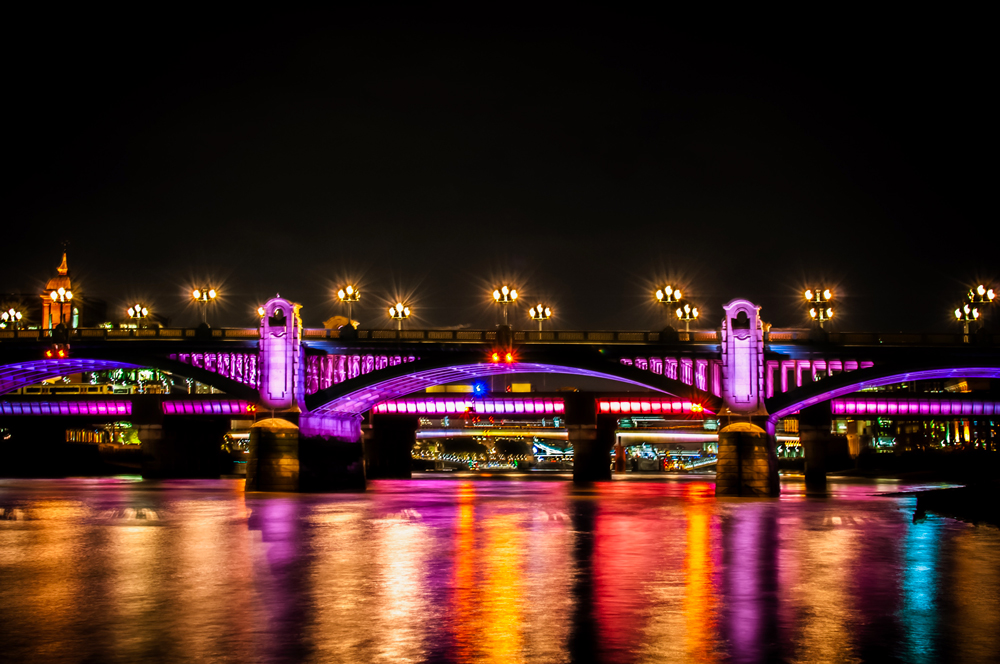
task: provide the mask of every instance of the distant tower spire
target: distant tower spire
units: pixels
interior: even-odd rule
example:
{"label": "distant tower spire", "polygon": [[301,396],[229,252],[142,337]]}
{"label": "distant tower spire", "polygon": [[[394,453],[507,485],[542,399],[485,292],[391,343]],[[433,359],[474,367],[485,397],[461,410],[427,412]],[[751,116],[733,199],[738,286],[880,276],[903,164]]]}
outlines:
{"label": "distant tower spire", "polygon": [[59,275],[64,276],[68,275],[69,270],[67,262],[67,254],[64,250],[62,257],[62,261],[60,265],[57,269]]}

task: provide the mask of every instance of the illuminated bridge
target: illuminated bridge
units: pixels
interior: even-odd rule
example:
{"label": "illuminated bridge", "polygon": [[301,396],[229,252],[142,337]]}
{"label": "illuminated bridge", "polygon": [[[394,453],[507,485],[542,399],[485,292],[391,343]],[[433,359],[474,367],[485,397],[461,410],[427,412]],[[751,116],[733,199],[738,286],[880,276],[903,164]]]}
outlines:
{"label": "illuminated bridge", "polygon": [[[405,474],[401,449],[412,443],[417,402],[411,412],[406,399],[433,386],[508,374],[563,374],[610,379],[660,401],[636,400],[636,404],[668,403],[684,412],[710,414],[721,422],[717,492],[728,495],[774,495],[778,486],[773,448],[776,425],[791,414],[803,420],[803,445],[822,444],[824,419],[829,430],[830,407],[863,389],[915,380],[1000,377],[1000,360],[994,346],[963,343],[963,335],[933,334],[816,333],[803,330],[772,329],[761,321],[758,306],[740,298],[725,305],[720,329],[685,332],[614,331],[410,330],[303,330],[295,303],[276,297],[267,303],[258,329],[181,329],[0,331],[0,396],[57,376],[113,369],[152,368],[189,378],[224,392],[230,412],[249,406],[295,425],[304,449],[316,441],[327,441],[326,460],[343,465],[352,454],[359,459],[364,446],[368,477]],[[566,394],[561,398],[569,439],[576,453],[574,476],[580,481],[609,478],[610,420],[633,410],[632,401],[602,404],[589,394]],[[128,406],[129,415],[146,428],[144,441],[157,439],[156,427],[169,429],[171,420],[190,415],[175,397],[147,396],[138,410]],[[7,422],[37,408],[12,405],[29,397],[5,397],[2,415]],[[74,407],[54,398],[34,400],[41,415],[44,400],[51,415]],[[55,343],[66,349],[65,357],[45,357]],[[546,408],[546,397],[531,397],[531,408]]]}

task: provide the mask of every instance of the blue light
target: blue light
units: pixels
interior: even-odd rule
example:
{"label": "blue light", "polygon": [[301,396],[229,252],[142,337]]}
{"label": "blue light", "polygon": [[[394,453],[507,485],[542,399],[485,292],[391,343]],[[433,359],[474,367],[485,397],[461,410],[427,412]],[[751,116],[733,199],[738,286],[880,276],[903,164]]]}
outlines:
{"label": "blue light", "polygon": [[482,381],[478,381],[473,384],[474,395],[478,397],[485,396],[488,391],[487,384]]}

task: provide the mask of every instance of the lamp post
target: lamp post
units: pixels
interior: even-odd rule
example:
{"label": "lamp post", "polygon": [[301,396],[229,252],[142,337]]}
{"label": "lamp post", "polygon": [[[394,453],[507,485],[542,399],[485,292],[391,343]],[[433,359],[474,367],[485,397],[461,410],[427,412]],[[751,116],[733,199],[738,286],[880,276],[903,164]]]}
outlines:
{"label": "lamp post", "polygon": [[6,329],[9,325],[14,329],[18,329],[23,316],[22,312],[18,311],[12,307],[7,310],[2,312],[0,315],[0,329]]}
{"label": "lamp post", "polygon": [[148,316],[148,308],[137,302],[134,306],[130,306],[127,310],[129,317],[136,322],[136,327],[140,328]]}
{"label": "lamp post", "polygon": [[811,320],[818,322],[821,329],[823,328],[824,324],[832,318],[834,313],[831,302],[833,295],[830,289],[806,289],[803,294],[807,302],[810,306],[809,313]]}
{"label": "lamp post", "polygon": [[977,305],[984,320],[979,322],[982,324],[985,322],[987,307],[993,303],[996,295],[994,287],[979,284],[976,288],[968,290],[968,298],[971,304]]}
{"label": "lamp post", "polygon": [[690,321],[698,319],[699,313],[697,307],[692,307],[689,303],[685,303],[682,307],[678,307],[675,311],[676,317],[685,323],[685,332],[689,332]]}
{"label": "lamp post", "polygon": [[346,303],[348,308],[348,326],[353,327],[353,317],[352,315],[353,303],[358,302],[360,298],[360,292],[358,288],[353,285],[349,284],[343,288],[339,289],[337,293],[341,303]]}
{"label": "lamp post", "polygon": [[954,309],[954,314],[957,321],[963,324],[963,343],[969,343],[969,322],[979,321],[981,313],[978,307],[966,303],[962,307]]}
{"label": "lamp post", "polygon": [[529,311],[530,318],[538,322],[539,332],[541,332],[543,328],[543,323],[551,317],[552,312],[550,308],[540,303],[536,307],[532,307]]}
{"label": "lamp post", "polygon": [[508,322],[508,317],[507,306],[515,302],[518,296],[517,291],[508,287],[507,285],[504,285],[493,291],[493,296],[495,303],[503,305],[504,326],[507,326]]}
{"label": "lamp post", "polygon": [[410,315],[410,308],[397,301],[395,305],[388,308],[389,317],[397,322],[397,329],[402,330],[402,321],[408,319]]}
{"label": "lamp post", "polygon": [[208,304],[214,301],[217,296],[217,292],[214,288],[204,287],[200,289],[195,288],[192,292],[192,296],[195,302],[202,306],[203,318],[203,323],[207,325],[207,310]]}

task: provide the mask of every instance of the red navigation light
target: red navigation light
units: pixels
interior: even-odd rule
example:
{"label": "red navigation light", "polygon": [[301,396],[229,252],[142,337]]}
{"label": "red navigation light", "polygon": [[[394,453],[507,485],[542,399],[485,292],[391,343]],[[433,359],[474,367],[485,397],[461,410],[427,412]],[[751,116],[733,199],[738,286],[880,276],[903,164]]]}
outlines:
{"label": "red navigation light", "polygon": [[493,352],[490,358],[492,362],[497,363],[495,362],[499,362],[500,358],[500,354],[497,352]]}
{"label": "red navigation light", "polygon": [[505,363],[509,363],[513,362],[513,354],[509,352],[505,354]]}

